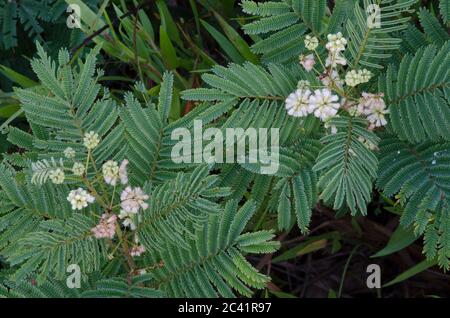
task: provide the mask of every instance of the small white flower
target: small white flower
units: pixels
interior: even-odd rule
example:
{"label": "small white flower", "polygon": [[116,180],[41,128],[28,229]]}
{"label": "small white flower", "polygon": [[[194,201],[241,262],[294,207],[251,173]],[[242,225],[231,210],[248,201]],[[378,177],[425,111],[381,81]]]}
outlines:
{"label": "small white flower", "polygon": [[300,80],[297,85],[297,89],[304,90],[305,90],[309,89],[311,84],[310,83],[308,80]]}
{"label": "small white flower", "polygon": [[357,113],[360,115],[368,116],[369,115],[375,110],[373,109],[385,109],[386,105],[383,99],[384,94],[383,93],[377,94],[372,94],[364,92],[363,92],[358,105],[357,108]]}
{"label": "small white flower", "polygon": [[64,150],[64,154],[67,159],[72,159],[74,158],[76,154],[73,148],[69,147],[68,147]]}
{"label": "small white flower", "polygon": [[71,203],[73,211],[74,210],[82,210],[82,209],[87,207],[89,203],[93,203],[96,199],[85,190],[81,188],[76,189],[78,190],[71,190],[67,198],[67,200]]}
{"label": "small white flower", "polygon": [[106,183],[110,185],[115,186],[119,177],[119,167],[117,162],[111,160],[102,165],[102,170],[103,176]]}
{"label": "small white flower", "polygon": [[143,192],[141,188],[138,187],[133,189],[129,186],[122,191],[121,196],[121,207],[125,212],[130,213],[137,214],[140,208],[146,210],[150,206],[146,202],[149,198],[149,196]]}
{"label": "small white flower", "polygon": [[301,90],[299,89],[289,95],[285,102],[285,106],[287,111],[289,115],[296,117],[304,117],[313,112],[314,110],[309,103],[309,99],[311,94],[311,90]]}
{"label": "small white flower", "polygon": [[84,135],[84,145],[87,149],[91,150],[98,146],[99,142],[100,144],[100,139],[98,134],[93,131],[89,132]]}
{"label": "small white flower", "polygon": [[49,177],[53,184],[61,184],[63,183],[65,179],[65,175],[63,170],[59,168],[58,168],[54,170],[53,170],[49,173]]}
{"label": "small white flower", "polygon": [[331,52],[333,52],[344,51],[347,44],[347,40],[343,37],[341,32],[340,32],[336,34],[328,34],[327,39],[328,37],[328,43],[326,44],[326,48]]}
{"label": "small white flower", "polygon": [[328,89],[322,89],[320,90],[316,90],[310,98],[310,104],[314,106],[315,112],[314,110],[314,115],[324,121],[336,115],[340,106],[338,102],[339,99],[338,96],[332,94],[332,92]]}
{"label": "small white flower", "polygon": [[387,122],[385,118],[385,115],[389,113],[389,110],[382,108],[375,108],[373,111],[367,118],[372,125],[372,127],[379,127],[384,126],[388,123]]}
{"label": "small white flower", "polygon": [[343,66],[347,65],[347,60],[341,55],[340,55],[339,51],[335,51],[337,52],[330,52],[326,60],[326,62],[325,66],[327,67],[331,66],[332,68],[336,68],[338,64]]}
{"label": "small white flower", "polygon": [[319,43],[318,39],[316,37],[312,37],[309,35],[307,35],[304,40],[305,46],[308,50],[315,50],[317,47]]}
{"label": "small white flower", "polygon": [[77,176],[82,176],[85,172],[85,168],[83,164],[78,162],[77,162],[73,164],[72,170],[73,174]]}
{"label": "small white flower", "polygon": [[362,83],[366,83],[369,82],[373,75],[371,72],[366,69],[363,69],[358,72],[360,78],[360,82]]}
{"label": "small white flower", "polygon": [[353,70],[352,70],[348,72],[347,73],[345,77],[345,81],[348,86],[354,87],[360,84],[361,83],[360,76],[357,71]]}
{"label": "small white flower", "polygon": [[311,55],[303,56],[305,55],[300,55],[300,64],[304,67],[307,72],[310,72],[313,68],[316,62],[313,54],[309,54]]}

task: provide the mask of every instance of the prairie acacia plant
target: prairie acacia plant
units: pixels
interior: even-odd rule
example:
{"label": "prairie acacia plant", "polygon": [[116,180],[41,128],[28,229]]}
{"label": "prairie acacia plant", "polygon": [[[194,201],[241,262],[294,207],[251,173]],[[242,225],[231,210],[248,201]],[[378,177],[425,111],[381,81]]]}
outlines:
{"label": "prairie acacia plant", "polygon": [[[60,50],[56,64],[38,44],[38,57],[32,61],[32,67],[42,85],[36,88],[16,90],[31,129],[29,133],[10,126],[7,139],[19,147],[22,152],[5,155],[0,170],[0,253],[8,262],[7,274],[0,276],[0,293],[9,296],[108,296],[231,297],[237,295],[251,296],[254,290],[266,288],[270,278],[254,269],[250,255],[274,253],[280,246],[273,238],[276,232],[290,231],[295,225],[304,234],[308,233],[314,207],[319,204],[355,216],[367,215],[368,205],[379,197],[391,198],[401,212],[401,226],[423,237],[425,256],[446,270],[450,269],[450,74],[450,41],[445,27],[449,22],[449,1],[442,0],[438,19],[414,0],[338,1],[329,9],[325,0],[285,0],[264,2],[242,1],[242,10],[253,17],[242,29],[256,41],[250,48],[259,58],[241,64],[217,65],[202,76],[204,87],[186,90],[181,94],[184,100],[200,103],[180,120],[168,121],[173,100],[173,74],[164,74],[158,98],[142,98],[127,92],[118,102],[97,82],[103,71],[95,69],[97,47],[73,68],[67,50]],[[279,165],[275,173],[263,175],[260,162],[175,163],[171,158],[174,142],[170,136],[178,129],[195,130],[195,119],[223,133],[228,129],[277,129]],[[79,264],[83,277],[82,289],[70,290],[65,286],[66,266]],[[368,23],[367,14],[371,5],[380,7],[380,25]]]}

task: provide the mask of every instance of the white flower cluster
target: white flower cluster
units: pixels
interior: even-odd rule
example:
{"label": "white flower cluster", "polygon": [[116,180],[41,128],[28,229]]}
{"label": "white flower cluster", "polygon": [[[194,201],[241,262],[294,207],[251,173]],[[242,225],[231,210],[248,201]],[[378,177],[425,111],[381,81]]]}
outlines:
{"label": "white flower cluster", "polygon": [[117,162],[110,160],[103,164],[102,169],[103,176],[106,183],[110,185],[115,186],[117,182],[119,175],[119,167]]}
{"label": "white flower cluster", "polygon": [[92,150],[97,147],[100,142],[100,139],[98,134],[93,131],[90,131],[84,135],[84,140],[83,138],[84,145],[88,150]]}
{"label": "white flower cluster", "polygon": [[310,114],[314,113],[314,116],[324,121],[336,115],[340,106],[338,102],[339,98],[328,89],[315,90],[313,95],[309,89],[305,90],[299,89],[287,97],[285,105],[289,115],[296,117],[304,117]]}
{"label": "white flower cluster", "polygon": [[360,70],[356,71],[354,70],[347,72],[345,79],[346,84],[349,86],[354,87],[360,84],[369,82],[372,76],[372,73],[366,69],[362,69],[364,70]]}
{"label": "white flower cluster", "polygon": [[140,209],[145,210],[149,207],[148,203],[146,202],[150,197],[144,193],[142,189],[138,187],[134,188],[127,186],[123,191],[120,198],[121,200],[121,210],[119,216],[119,218],[123,220],[123,225],[130,228],[130,229],[135,231],[136,227],[133,221],[135,215],[137,215]]}
{"label": "white flower cluster", "polygon": [[67,198],[67,200],[71,203],[73,211],[74,210],[82,210],[82,209],[87,207],[89,203],[93,203],[96,199],[85,190],[81,188],[76,189],[78,190],[71,190]]}
{"label": "white flower cluster", "polygon": [[128,177],[127,173],[126,168],[129,163],[127,159],[123,160],[119,167],[118,163],[112,160],[106,162],[102,167],[102,171],[105,182],[110,185],[114,186],[116,185],[118,180],[120,179],[121,184],[124,185],[128,183]]}
{"label": "white flower cluster", "polygon": [[[316,50],[319,44],[319,39],[310,35],[306,36],[304,42],[306,49],[314,52],[306,55],[300,55],[300,63],[307,72],[309,72],[314,69],[316,73],[320,74],[318,78],[324,87],[312,91],[310,82],[306,80],[300,80],[297,85],[297,90],[289,95],[285,101],[285,107],[289,115],[296,117],[305,117],[311,114],[318,118],[325,123],[325,128],[330,129],[332,133],[336,133],[337,129],[329,122],[332,118],[338,116],[338,112],[341,108],[347,111],[353,116],[365,116],[370,123],[370,129],[386,125],[385,115],[389,112],[380,94],[376,95],[364,93],[357,107],[353,107],[355,99],[348,96],[348,92],[345,91],[344,84],[350,87],[354,87],[360,84],[369,82],[373,75],[369,70],[365,69],[348,71],[345,76],[345,80],[342,80],[339,74],[342,70],[339,66],[345,67],[348,63],[343,54],[348,43],[340,32],[336,34],[331,34],[327,35],[328,41],[325,46],[328,51],[328,55],[324,64]],[[325,70],[321,73],[314,68],[316,64],[316,57]]]}
{"label": "white flower cluster", "polygon": [[85,172],[85,166],[81,163],[77,162],[73,165],[72,169],[72,173],[76,176],[83,176],[83,175]]}
{"label": "white flower cluster", "polygon": [[316,37],[312,37],[309,35],[307,35],[304,40],[305,46],[308,50],[314,50],[318,47],[319,41]]}
{"label": "white flower cluster", "polygon": [[76,154],[74,149],[70,147],[69,147],[64,150],[64,154],[67,159],[71,159],[75,158],[75,156]]}
{"label": "white flower cluster", "polygon": [[344,51],[346,47],[347,43],[347,41],[343,36],[341,32],[336,33],[338,34],[328,34],[327,39],[328,37],[328,42],[326,45],[327,50],[334,53],[342,51]]}
{"label": "white flower cluster", "polygon": [[49,177],[51,181],[55,184],[63,184],[65,179],[65,175],[64,171],[60,168],[56,168],[58,169],[53,170],[49,173]]}
{"label": "white flower cluster", "polygon": [[383,99],[384,95],[382,93],[378,94],[372,94],[363,92],[360,100],[356,110],[356,114],[363,116],[367,116],[367,118],[371,124],[369,128],[373,129],[377,127],[386,126],[387,122],[384,116],[390,112],[386,109],[386,105]]}

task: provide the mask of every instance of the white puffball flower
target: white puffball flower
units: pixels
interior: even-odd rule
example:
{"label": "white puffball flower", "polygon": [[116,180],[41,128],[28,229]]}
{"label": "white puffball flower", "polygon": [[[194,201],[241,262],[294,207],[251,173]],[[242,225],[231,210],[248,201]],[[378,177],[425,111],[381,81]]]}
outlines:
{"label": "white puffball flower", "polygon": [[374,94],[363,92],[358,105],[357,106],[357,114],[359,115],[363,115],[367,116],[374,112],[375,109],[385,109],[386,105],[383,99],[384,93]]}
{"label": "white puffball flower", "polygon": [[285,106],[287,111],[290,116],[299,117],[304,117],[313,112],[314,110],[309,103],[309,99],[311,94],[311,90],[303,90],[299,89],[294,92],[290,94],[287,98],[285,102]]}
{"label": "white puffball flower", "polygon": [[369,70],[365,69],[358,71],[359,78],[361,83],[365,83],[369,82],[373,75]]}
{"label": "white puffball flower", "polygon": [[348,72],[347,73],[345,77],[345,81],[348,86],[354,87],[360,84],[361,82],[360,76],[357,71],[353,70],[352,70]]}
{"label": "white puffball flower", "polygon": [[307,35],[304,40],[305,46],[308,50],[315,50],[317,47],[319,43],[319,41],[316,37],[312,37],[309,35]]}
{"label": "white puffball flower", "polygon": [[61,184],[64,182],[65,178],[65,174],[63,170],[59,168],[58,168],[54,170],[53,170],[49,173],[49,177],[53,184]]}
{"label": "white puffball flower", "polygon": [[338,102],[339,99],[338,96],[332,94],[332,92],[328,89],[323,89],[319,90],[315,90],[314,94],[310,98],[310,103],[314,108],[314,115],[324,121],[336,115],[340,106]]}
{"label": "white puffball flower", "polygon": [[73,164],[72,170],[73,174],[77,176],[82,176],[85,172],[85,166],[81,163],[77,162]]}
{"label": "white puffball flower", "polygon": [[73,211],[74,210],[82,210],[82,209],[87,207],[89,203],[93,203],[96,199],[85,190],[81,188],[76,189],[78,190],[71,190],[67,198],[67,200],[71,203]]}
{"label": "white puffball flower", "polygon": [[91,150],[98,146],[99,142],[100,144],[100,139],[98,134],[93,131],[90,131],[84,135],[84,145],[87,149]]}
{"label": "white puffball flower", "polygon": [[76,154],[73,148],[69,147],[68,147],[64,150],[64,154],[67,159],[72,159],[74,158]]}
{"label": "white puffball flower", "polygon": [[374,108],[373,108],[372,112],[367,118],[371,124],[371,128],[385,126],[387,123],[385,116],[385,115],[389,113],[389,110],[380,107],[376,107]]}
{"label": "white puffball flower", "polygon": [[129,186],[122,191],[120,199],[121,199],[121,207],[125,212],[137,214],[140,208],[146,210],[149,206],[146,200],[148,200],[149,196],[143,192],[143,191],[140,187],[132,188]]}
{"label": "white puffball flower", "polygon": [[326,44],[326,48],[331,52],[333,52],[344,51],[347,44],[347,40],[343,37],[341,32],[336,33],[338,34],[328,34],[327,39],[328,37],[328,43]]}
{"label": "white puffball flower", "polygon": [[119,167],[117,162],[110,160],[109,159],[102,167],[102,171],[105,182],[110,185],[115,186],[119,177]]}

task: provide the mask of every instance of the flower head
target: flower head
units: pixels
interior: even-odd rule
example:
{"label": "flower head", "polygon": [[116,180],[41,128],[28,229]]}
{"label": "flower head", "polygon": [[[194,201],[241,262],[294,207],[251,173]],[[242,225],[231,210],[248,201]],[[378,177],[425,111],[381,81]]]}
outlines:
{"label": "flower head", "polygon": [[316,37],[312,37],[309,35],[307,35],[304,40],[305,46],[308,50],[315,50],[317,47],[319,43],[318,39]]}
{"label": "flower head", "polygon": [[84,145],[87,149],[91,150],[97,147],[100,142],[100,139],[98,134],[93,131],[90,131],[84,135]]}
{"label": "flower head", "polygon": [[367,118],[371,124],[371,128],[379,127],[384,126],[388,123],[387,122],[385,118],[385,115],[389,113],[389,110],[388,110],[384,108],[376,107],[378,108],[374,108],[372,112]]}
{"label": "flower head", "polygon": [[85,190],[81,188],[76,189],[78,190],[71,190],[67,198],[67,200],[71,203],[73,211],[74,210],[82,210],[82,209],[87,207],[89,203],[93,203],[96,199]]}
{"label": "flower head", "polygon": [[310,72],[313,68],[316,62],[315,63],[314,55],[312,54],[305,56],[304,55],[300,55],[299,60],[300,58],[300,64],[304,67],[307,72]]}
{"label": "flower head", "polygon": [[94,235],[95,237],[99,239],[104,238],[108,238],[112,239],[114,237],[116,229],[116,223],[117,219],[116,215],[103,214],[98,225],[91,229],[91,231]]}
{"label": "flower head", "polygon": [[371,114],[372,113],[374,109],[385,109],[386,107],[385,103],[383,99],[384,94],[374,94],[363,92],[358,104],[357,108],[357,112],[359,115],[363,115],[367,116]]}
{"label": "flower head", "polygon": [[110,185],[115,186],[119,177],[119,167],[117,163],[117,162],[111,160],[102,165],[102,170],[103,176],[106,183]]}
{"label": "flower head", "polygon": [[324,121],[336,115],[340,106],[338,102],[339,99],[338,96],[332,94],[332,92],[328,89],[322,89],[320,90],[316,90],[310,98],[310,103],[314,108],[314,115]]}
{"label": "flower head", "polygon": [[82,176],[85,172],[85,166],[81,163],[77,162],[73,164],[72,170],[73,174],[77,176]]}
{"label": "flower head", "polygon": [[121,207],[125,212],[137,214],[141,207],[145,211],[148,207],[148,203],[145,201],[149,199],[149,196],[143,192],[141,188],[138,187],[133,189],[129,186],[122,191],[121,196]]}
{"label": "flower head", "polygon": [[309,98],[311,94],[311,90],[303,90],[299,89],[289,95],[285,102],[285,106],[287,111],[289,115],[296,117],[304,117],[313,112],[314,108],[311,107],[309,103]]}
{"label": "flower head", "polygon": [[63,170],[59,168],[53,170],[49,173],[49,177],[51,181],[55,184],[61,184],[63,183],[65,179],[65,175]]}
{"label": "flower head", "polygon": [[347,73],[345,77],[345,81],[348,86],[354,87],[360,84],[361,82],[360,75],[357,71],[353,70],[352,70],[348,72]]}
{"label": "flower head", "polygon": [[360,78],[360,82],[362,83],[366,83],[369,82],[373,75],[371,72],[366,69],[362,69],[364,70],[360,70],[359,69],[358,74]]}
{"label": "flower head", "polygon": [[333,52],[344,51],[347,44],[347,40],[343,37],[341,32],[336,33],[338,34],[328,34],[327,39],[328,37],[328,43],[326,44],[326,48],[331,52]]}
{"label": "flower head", "polygon": [[73,148],[69,147],[68,147],[64,150],[64,154],[67,159],[72,159],[74,158],[76,154]]}

